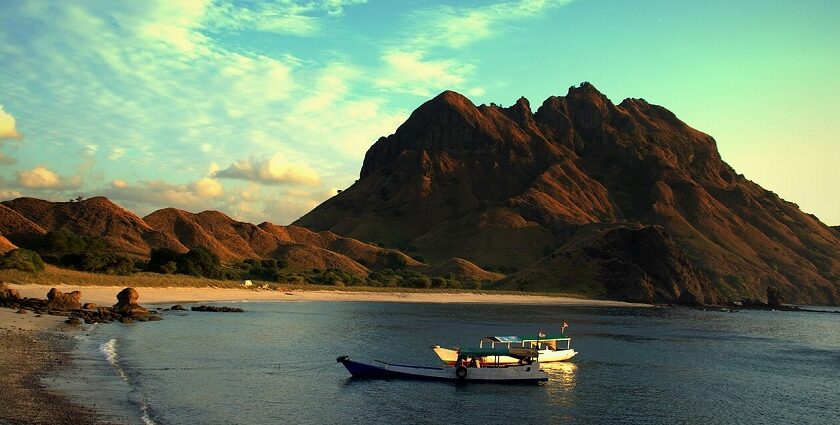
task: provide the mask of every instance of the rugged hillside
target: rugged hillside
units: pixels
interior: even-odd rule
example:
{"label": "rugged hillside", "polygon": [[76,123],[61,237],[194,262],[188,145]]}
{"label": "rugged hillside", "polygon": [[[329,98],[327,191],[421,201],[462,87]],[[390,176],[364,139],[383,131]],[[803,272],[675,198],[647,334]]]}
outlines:
{"label": "rugged hillside", "polygon": [[300,243],[290,236],[286,228],[267,223],[257,226],[250,223],[236,221],[222,213],[215,211],[206,211],[195,214],[174,208],[167,208],[153,212],[142,219],[151,226],[160,231],[173,236],[182,244],[189,248],[200,246],[206,247],[226,261],[250,258],[273,258],[286,260],[292,269],[304,270],[334,268],[365,276],[369,272],[367,268],[345,255],[305,241]]}
{"label": "rugged hillside", "polygon": [[[166,247],[179,251],[186,251],[186,248],[173,238],[164,233],[153,229],[137,216],[103,197],[95,197],[77,202],[53,202],[32,198],[22,198],[1,202],[5,206],[38,225],[44,231],[50,231],[62,228],[67,228],[77,234],[100,238],[116,249],[137,256],[147,256],[152,247]],[[8,226],[6,218],[2,217],[0,221]]]}
{"label": "rugged hillside", "polygon": [[0,235],[4,236],[11,242],[18,245],[25,245],[37,237],[46,233],[43,228],[20,214],[16,211],[0,203]]}
{"label": "rugged hillside", "polygon": [[[737,173],[721,159],[713,138],[686,125],[668,110],[639,99],[626,99],[616,106],[589,83],[570,88],[566,96],[550,96],[534,113],[524,97],[508,108],[475,104],[455,92],[445,92],[421,106],[393,135],[378,140],[367,152],[358,182],[296,221],[296,225],[388,246],[411,248],[434,263],[455,255],[483,266],[523,268],[506,283],[536,281],[546,290],[567,288],[556,279],[539,278],[577,262],[590,277],[580,282],[581,287],[610,297],[685,302],[765,297],[767,286],[778,286],[788,301],[806,303],[840,303],[840,236],[828,226]],[[664,256],[661,265],[634,251],[645,248]],[[614,228],[600,237],[582,237],[596,234],[607,224]]]}
{"label": "rugged hillside", "polygon": [[477,281],[481,282],[494,281],[498,281],[506,276],[502,274],[489,272],[466,260],[459,258],[452,258],[441,263],[424,270],[425,273],[432,276],[445,276],[452,273],[458,280],[465,281]]}
{"label": "rugged hillside", "polygon": [[1,235],[0,236],[0,254],[2,254],[12,250],[17,249],[17,246],[16,246],[5,237]]}

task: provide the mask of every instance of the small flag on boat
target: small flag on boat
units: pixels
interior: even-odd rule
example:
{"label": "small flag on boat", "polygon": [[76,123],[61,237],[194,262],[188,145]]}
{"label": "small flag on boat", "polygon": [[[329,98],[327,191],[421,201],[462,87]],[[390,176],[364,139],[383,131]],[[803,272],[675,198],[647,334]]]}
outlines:
{"label": "small flag on boat", "polygon": [[539,339],[540,338],[544,338],[546,335],[544,330],[540,330],[538,334]]}
{"label": "small flag on boat", "polygon": [[566,321],[564,321],[562,326],[561,333],[565,333],[566,328],[570,327],[569,326]]}

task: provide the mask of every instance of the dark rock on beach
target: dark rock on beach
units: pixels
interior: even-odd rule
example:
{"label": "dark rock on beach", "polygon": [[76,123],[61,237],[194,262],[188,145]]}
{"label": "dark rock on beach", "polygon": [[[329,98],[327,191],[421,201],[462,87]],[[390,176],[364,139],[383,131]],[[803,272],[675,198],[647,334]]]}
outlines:
{"label": "dark rock on beach", "polygon": [[74,310],[81,309],[81,302],[80,304],[81,295],[81,291],[73,291],[67,294],[65,294],[55,288],[52,288],[47,295],[47,305],[49,309],[62,311],[65,310]]}
{"label": "dark rock on beach", "polygon": [[170,309],[170,310],[177,311],[187,311],[187,310],[183,305],[177,304],[179,305],[173,305]]}
{"label": "dark rock on beach", "polygon": [[244,310],[240,308],[229,307],[223,306],[195,306],[190,308],[192,311],[209,312],[244,312]]}

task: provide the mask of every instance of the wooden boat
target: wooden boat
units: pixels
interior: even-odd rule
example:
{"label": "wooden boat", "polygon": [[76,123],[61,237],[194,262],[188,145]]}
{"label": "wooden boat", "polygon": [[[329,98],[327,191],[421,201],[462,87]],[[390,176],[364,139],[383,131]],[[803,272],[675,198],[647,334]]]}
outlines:
{"label": "wooden boat", "polygon": [[[505,347],[509,349],[524,348],[538,350],[538,360],[543,363],[566,361],[573,357],[578,353],[569,346],[571,338],[562,333],[554,335],[542,335],[521,337],[517,336],[490,336],[482,338],[479,343],[480,348],[487,346],[492,348],[499,347]],[[447,348],[436,345],[431,348],[445,364],[454,364],[457,359],[458,348]],[[479,360],[483,364],[514,364],[518,362],[517,358],[510,356],[494,356]]]}
{"label": "wooden boat", "polygon": [[[537,350],[517,348],[511,351],[506,347],[482,347],[478,348],[462,349],[457,352],[455,364],[441,367],[435,367],[395,364],[378,361],[371,363],[352,360],[347,356],[341,356],[337,358],[337,362],[342,363],[353,377],[366,378],[384,378],[479,382],[534,383],[548,380],[548,375],[540,369]],[[517,363],[510,365],[496,364],[488,367],[478,359],[494,357],[509,357],[517,359]]]}

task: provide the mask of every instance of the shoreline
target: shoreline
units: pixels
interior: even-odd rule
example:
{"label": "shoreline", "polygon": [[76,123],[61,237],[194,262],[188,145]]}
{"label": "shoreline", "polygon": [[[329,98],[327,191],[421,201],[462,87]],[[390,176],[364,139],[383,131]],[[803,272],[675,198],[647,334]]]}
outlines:
{"label": "shoreline", "polygon": [[102,424],[106,423],[95,409],[74,401],[66,394],[45,384],[44,380],[53,374],[60,373],[60,369],[76,367],[73,363],[71,353],[76,343],[66,332],[63,316],[53,316],[45,315],[38,317],[31,312],[20,314],[9,308],[0,308],[0,368],[3,372],[0,377],[0,423],[33,424],[63,424],[70,423],[86,425]]}
{"label": "shoreline", "polygon": [[[140,294],[139,303],[149,305],[207,302],[270,301],[324,301],[442,303],[518,304],[594,307],[612,307],[649,308],[655,306],[647,304],[546,295],[525,294],[453,292],[355,291],[295,289],[281,290],[265,290],[238,288],[196,287],[153,287],[133,286]],[[119,286],[107,286],[20,284],[8,283],[10,287],[18,291],[22,297],[45,298],[48,291],[54,287],[65,293],[76,290],[82,291],[82,303],[94,303],[100,305],[112,305],[116,300],[116,294],[125,287]]]}

